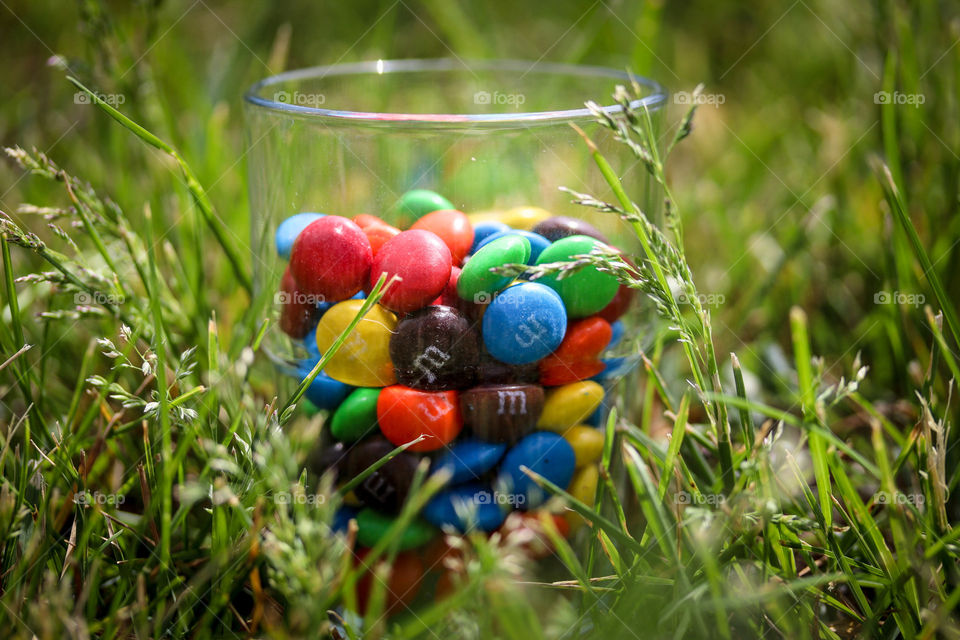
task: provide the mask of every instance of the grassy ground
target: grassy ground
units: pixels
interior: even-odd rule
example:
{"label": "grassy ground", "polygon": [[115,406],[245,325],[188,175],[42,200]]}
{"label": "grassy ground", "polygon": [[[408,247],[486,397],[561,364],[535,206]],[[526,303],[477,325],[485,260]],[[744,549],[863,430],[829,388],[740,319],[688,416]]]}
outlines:
{"label": "grassy ground", "polygon": [[[492,56],[597,63],[653,75],[677,92],[706,84],[691,134],[663,166],[684,228],[684,241],[639,224],[651,247],[642,271],[621,273],[661,303],[664,316],[636,395],[644,408],[635,424],[620,419],[605,459],[627,474],[623,516],[609,491],[591,530],[561,549],[548,584],[531,585],[515,540],[472,540],[465,582],[455,596],[387,621],[372,610],[364,627],[371,637],[567,637],[958,637],[957,507],[952,380],[960,371],[958,170],[960,166],[960,22],[954,8],[908,3],[556,3],[380,2],[258,5],[199,1],[195,3],[2,3],[0,140],[17,151],[0,168],[0,209],[4,214],[0,389],[0,589],[0,621],[12,637],[317,637],[354,579],[341,541],[326,534],[337,497],[321,505],[279,504],[264,497],[294,488],[320,421],[296,418],[279,431],[277,412],[290,397],[258,350],[267,300],[251,300],[223,245],[242,250],[249,235],[239,93],[253,80],[284,68],[377,57]],[[191,170],[89,104],[67,74],[113,98],[118,109],[177,150]],[[662,276],[695,285],[706,306],[680,305]],[[627,192],[636,195],[644,168],[622,175]],[[686,109],[674,103],[667,119],[677,126]]]}

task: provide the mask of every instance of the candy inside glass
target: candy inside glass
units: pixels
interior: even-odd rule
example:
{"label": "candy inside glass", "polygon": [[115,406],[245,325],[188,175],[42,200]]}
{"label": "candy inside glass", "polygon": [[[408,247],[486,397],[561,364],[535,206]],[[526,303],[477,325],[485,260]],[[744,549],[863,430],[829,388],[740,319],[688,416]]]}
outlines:
{"label": "candy inside glass", "polygon": [[[429,505],[402,545],[414,550],[436,536],[439,525],[490,531],[502,526],[507,512],[537,513],[546,497],[518,468],[531,467],[589,503],[596,487],[597,426],[611,405],[634,411],[637,399],[617,397],[635,361],[624,344],[637,342],[639,299],[624,315],[583,303],[581,293],[603,297],[612,289],[596,276],[571,294],[569,282],[517,281],[507,288],[487,275],[489,266],[526,260],[545,251],[553,261],[591,249],[596,238],[630,255],[638,249],[630,226],[615,216],[572,204],[560,186],[614,201],[573,124],[585,131],[620,174],[630,192],[648,212],[657,212],[658,194],[641,164],[594,121],[583,102],[593,99],[612,114],[620,110],[609,98],[617,84],[640,86],[636,106],[647,106],[655,126],[666,95],[657,83],[606,68],[514,61],[401,60],[346,64],[292,71],[262,80],[250,89],[245,98],[255,290],[273,296],[277,321],[265,338],[265,349],[287,376],[302,377],[362,303],[363,292],[331,275],[324,260],[345,259],[362,272],[364,259],[347,240],[359,228],[370,244],[370,269],[407,269],[405,283],[429,279],[435,246],[410,237],[413,224],[447,243],[451,266],[470,270],[470,279],[423,301],[416,298],[375,308],[307,394],[315,408],[328,412],[314,467],[336,467],[342,480],[357,474],[406,438],[426,432],[428,443],[393,460],[362,483],[343,519],[357,517],[360,545],[373,545],[402,503],[417,461],[424,455],[453,476],[448,490]],[[530,328],[558,331],[563,343],[531,361],[522,347]],[[525,232],[489,242],[499,249],[480,254],[479,236],[502,228]],[[399,232],[410,241],[378,263],[376,253]],[[353,220],[314,229],[320,214]],[[564,325],[547,327],[559,306]],[[462,211],[466,216],[430,214],[434,209]],[[283,312],[290,304],[300,304],[298,315]],[[529,323],[531,304],[543,315]],[[314,246],[299,236],[310,227]],[[462,221],[466,220],[471,238],[462,239]],[[498,297],[502,308],[488,315]]]}

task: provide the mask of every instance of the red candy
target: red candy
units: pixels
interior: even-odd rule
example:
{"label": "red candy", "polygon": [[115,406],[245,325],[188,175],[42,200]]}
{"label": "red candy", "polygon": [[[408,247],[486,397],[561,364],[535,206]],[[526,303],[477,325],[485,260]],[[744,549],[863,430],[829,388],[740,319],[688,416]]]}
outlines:
{"label": "red candy", "polygon": [[445,288],[449,282],[452,258],[447,245],[434,233],[418,229],[412,229],[401,233],[384,244],[374,259],[370,275],[371,287],[386,272],[388,281],[395,274],[403,279],[391,285],[379,303],[390,310],[403,313],[410,312],[430,304]]}
{"label": "red candy", "polygon": [[457,293],[456,287],[461,271],[459,267],[453,265],[447,285],[441,293],[431,304],[436,305],[450,306],[458,309],[459,304],[462,300]]}
{"label": "red candy", "polygon": [[[386,600],[385,605],[385,610],[388,615],[399,613],[412,601],[419,591],[425,573],[422,561],[415,552],[407,551],[397,554],[390,568],[385,591]],[[357,554],[356,562],[357,566],[362,566],[365,570],[362,577],[357,581],[356,586],[359,613],[365,614],[371,594],[374,577],[372,573],[375,567],[366,565],[365,559],[369,553],[370,549],[360,549]],[[376,562],[383,562],[385,557],[381,556]]]}
{"label": "red candy", "polygon": [[300,339],[307,335],[316,323],[318,314],[316,304],[311,301],[310,297],[300,292],[288,266],[281,279],[279,300],[281,304],[281,310],[280,325],[282,330],[292,338]]}
{"label": "red candy", "polygon": [[598,358],[613,336],[610,323],[597,315],[571,323],[568,327],[566,334],[561,344],[555,351],[540,362],[540,383],[546,386],[558,386],[589,378],[601,372],[605,366]]}
{"label": "red candy", "polygon": [[408,449],[414,452],[424,452],[439,449],[456,438],[462,428],[462,422],[459,406],[457,391],[423,391],[400,385],[393,385],[384,388],[379,395],[377,405],[377,421],[384,436],[392,443],[398,446],[411,441],[424,434],[429,437]]}
{"label": "red candy", "polygon": [[[609,304],[596,314],[611,323],[615,322],[618,319],[627,311],[634,297],[635,290],[625,285],[621,285],[614,297]],[[634,266],[632,262],[626,256],[622,256],[623,260],[632,266]]]}
{"label": "red candy", "polygon": [[469,219],[464,213],[452,209],[435,211],[424,216],[411,225],[411,229],[420,229],[432,232],[442,239],[451,252],[453,265],[459,265],[468,253],[472,245],[474,237],[474,231]]}
{"label": "red candy", "polygon": [[301,292],[323,298],[314,301],[334,302],[348,299],[362,289],[368,278],[371,264],[373,258],[370,243],[363,231],[354,223],[346,218],[331,215],[314,221],[299,234],[291,250],[290,270]]}
{"label": "red candy", "polygon": [[385,243],[400,233],[400,230],[388,224],[379,218],[369,214],[359,214],[353,218],[353,222],[357,224],[363,231],[367,237],[370,243],[373,255],[375,256]]}

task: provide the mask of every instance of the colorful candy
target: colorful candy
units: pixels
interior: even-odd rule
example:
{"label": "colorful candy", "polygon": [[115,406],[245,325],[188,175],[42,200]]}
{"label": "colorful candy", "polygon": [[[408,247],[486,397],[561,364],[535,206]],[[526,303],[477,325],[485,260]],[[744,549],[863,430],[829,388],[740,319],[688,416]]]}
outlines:
{"label": "colorful candy", "polygon": [[[313,405],[320,409],[330,410],[336,408],[351,391],[351,386],[341,381],[335,380],[322,370],[306,389],[305,396]],[[313,369],[316,361],[304,360],[299,363],[297,368],[298,378],[302,382]]]}
{"label": "colorful candy", "polygon": [[594,238],[608,244],[607,238],[594,226],[584,221],[575,218],[564,216],[555,216],[543,220],[534,226],[532,231],[546,238],[551,242],[574,235],[582,235]]}
{"label": "colorful candy", "polygon": [[[325,371],[332,378],[354,386],[377,387],[393,384],[396,380],[389,352],[389,341],[396,324],[396,315],[375,304],[365,315],[346,339],[339,350],[328,362]],[[317,347],[321,353],[325,353],[348,327],[364,304],[364,300],[348,300],[335,305],[322,316],[316,329]]]}
{"label": "colorful candy", "polygon": [[369,241],[361,229],[354,222],[339,216],[326,216],[311,223],[301,231],[293,245],[290,257],[290,270],[301,292],[316,296],[315,303],[345,300],[361,290],[366,283],[372,262],[372,253]]}
{"label": "colorful candy", "polygon": [[315,303],[300,291],[288,267],[282,276],[280,286],[280,292],[277,297],[281,305],[280,325],[282,330],[292,338],[302,338],[310,333],[320,314]]}
{"label": "colorful candy", "polygon": [[525,510],[541,505],[548,495],[531,477],[520,469],[524,467],[562,488],[568,485],[573,475],[575,467],[575,455],[572,447],[563,437],[555,433],[544,431],[539,431],[528,435],[507,452],[501,464],[500,476],[495,488],[510,497],[519,510]]}
{"label": "colorful candy", "polygon": [[468,320],[455,309],[447,306],[430,306],[412,313],[400,321],[390,341],[390,354],[399,383],[418,389],[431,390],[455,389],[470,386],[474,381],[479,351],[478,336]]}
{"label": "colorful candy", "polygon": [[439,194],[426,189],[414,189],[404,193],[397,205],[397,214],[401,221],[408,224],[434,211],[441,210],[455,209],[454,205],[448,200]]}
{"label": "colorful candy", "polygon": [[[599,482],[599,470],[596,464],[582,466],[574,474],[567,489],[570,495],[590,507],[594,506],[597,487]],[[572,511],[564,514],[573,530],[586,523],[582,516]]]}
{"label": "colorful candy", "polygon": [[[538,281],[556,290],[562,299],[568,315],[572,318],[581,318],[598,312],[608,305],[615,296],[620,285],[613,275],[599,271],[595,266],[589,265],[560,279],[555,275],[546,275]],[[541,253],[535,264],[543,264],[572,261],[574,256],[589,254],[599,243],[597,239],[582,235],[574,235],[555,241]]]}
{"label": "colorful candy", "polygon": [[[564,336],[567,320],[563,302],[558,294],[547,286],[537,283],[522,283],[509,288],[496,297],[484,314],[482,334],[486,348],[495,358],[510,364],[524,364],[536,361],[546,356],[559,346]],[[488,248],[515,237],[511,236],[492,243]],[[477,257],[484,252],[482,248]]]}
{"label": "colorful candy", "polygon": [[275,233],[275,247],[278,255],[283,258],[289,259],[292,247],[297,237],[308,225],[324,216],[323,214],[308,212],[304,212],[289,217],[279,224]]}
{"label": "colorful candy", "polygon": [[543,410],[544,394],[542,387],[532,384],[493,384],[474,387],[462,393],[460,397],[460,404],[464,424],[476,438],[486,441],[513,444],[532,431],[535,427]]}
{"label": "colorful candy", "polygon": [[[364,508],[358,512],[356,518],[358,526],[357,542],[366,547],[372,547],[384,537],[394,522],[394,518],[370,508]],[[398,547],[401,551],[422,546],[435,536],[439,532],[436,528],[423,520],[415,519],[404,529],[399,537]]]}
{"label": "colorful candy", "polygon": [[540,382],[546,386],[557,386],[593,377],[606,367],[599,357],[611,340],[612,332],[610,324],[601,317],[592,317],[569,324],[564,339],[556,350],[540,362]]}
{"label": "colorful candy", "polygon": [[494,294],[508,285],[513,279],[509,276],[504,276],[490,271],[489,269],[511,263],[525,264],[529,258],[531,249],[529,240],[519,235],[507,235],[492,242],[477,251],[467,262],[463,268],[457,284],[458,295],[465,300],[483,304],[491,302]]}
{"label": "colorful candy", "polygon": [[547,393],[543,411],[538,422],[538,427],[553,431],[562,432],[582,422],[590,416],[603,401],[604,391],[601,385],[593,381],[583,381],[569,384],[553,389]]}
{"label": "colorful candy", "polygon": [[449,280],[452,263],[450,249],[435,233],[423,230],[409,230],[401,233],[383,245],[373,261],[373,265],[370,271],[370,281],[371,287],[385,272],[388,281],[394,276],[399,276],[400,280],[392,284],[379,303],[393,311],[406,313],[427,305],[443,291]]}
{"label": "colorful candy", "polygon": [[579,468],[595,463],[600,460],[604,444],[604,433],[596,428],[584,425],[576,425],[563,432],[563,436],[571,446],[574,451],[576,461],[575,466]]}
{"label": "colorful candy", "polygon": [[335,439],[344,442],[354,442],[368,435],[376,428],[377,410],[377,400],[381,390],[377,388],[358,388],[351,392],[335,411],[330,421],[330,432]]}
{"label": "colorful candy", "polygon": [[450,474],[449,483],[453,485],[480,479],[482,475],[491,469],[499,462],[507,448],[507,443],[474,440],[462,440],[452,444],[446,452],[434,461],[432,468],[433,472],[444,471]]}
{"label": "colorful candy", "polygon": [[474,230],[467,216],[462,212],[452,209],[445,209],[431,212],[422,217],[412,225],[410,229],[419,229],[432,232],[439,237],[447,246],[451,254],[453,264],[458,265],[469,252],[473,244],[474,238]]}
{"label": "colorful candy", "polygon": [[389,441],[398,446],[409,442],[423,435],[425,439],[410,447],[408,451],[421,452],[431,451],[441,448],[456,438],[462,427],[457,391],[423,391],[400,385],[393,385],[383,389],[378,399],[378,421],[382,433]]}
{"label": "colorful candy", "polygon": [[379,218],[368,214],[359,214],[353,218],[353,222],[359,226],[366,236],[370,243],[373,256],[375,256],[385,243],[400,233],[400,230],[388,224]]}
{"label": "colorful candy", "polygon": [[474,240],[471,246],[469,253],[475,253],[480,244],[486,239],[492,235],[502,232],[508,232],[511,230],[509,226],[502,222],[494,220],[482,222],[473,225],[474,233]]}
{"label": "colorful candy", "polygon": [[[526,468],[591,505],[598,482],[605,433],[585,423],[599,424],[614,403],[604,398],[605,390],[637,364],[637,358],[610,358],[609,350],[624,333],[621,318],[636,293],[590,265],[563,276],[547,275],[531,282],[532,268],[516,277],[492,272],[496,267],[569,262],[607,241],[594,226],[533,207],[466,215],[432,190],[408,191],[386,219],[364,213],[348,217],[298,213],[278,225],[275,240],[279,257],[290,259],[277,294],[280,328],[310,355],[295,366],[301,380],[351,325],[381,275],[394,282],[349,333],[306,392],[305,407],[327,413],[321,438],[306,460],[311,477],[330,471],[338,484],[357,477],[400,446],[422,437],[421,441],[387,460],[344,496],[344,504],[333,517],[332,529],[341,532],[355,518],[360,557],[384,538],[408,498],[418,468],[430,457],[430,474],[443,474],[448,483],[400,535],[400,550],[390,578],[391,589],[410,592],[388,596],[388,613],[405,604],[418,588],[424,574],[421,556],[404,551],[427,544],[445,526],[461,532],[507,530],[506,514],[531,510],[525,517],[513,516],[514,525],[543,532],[541,517],[550,519],[563,536],[584,522],[577,514],[552,515],[536,510],[550,495],[521,470]],[[367,608],[369,575],[357,584],[360,608]],[[551,546],[541,538],[530,554],[550,553]]]}
{"label": "colorful candy", "polygon": [[451,526],[462,533],[477,530],[487,532],[493,531],[503,523],[505,516],[505,505],[502,508],[495,498],[495,494],[480,485],[473,484],[447,489],[434,496],[426,505],[422,513],[424,519],[438,527]]}
{"label": "colorful candy", "polygon": [[477,251],[487,244],[507,235],[517,235],[526,238],[530,243],[531,249],[531,253],[526,264],[533,264],[541,253],[545,249],[550,245],[550,241],[538,234],[529,231],[519,230],[514,230],[509,229],[490,235],[476,246]]}
{"label": "colorful candy", "polygon": [[[385,614],[390,615],[402,613],[416,596],[420,589],[425,573],[423,563],[417,553],[410,551],[398,553],[390,566],[386,585],[382,586],[385,596]],[[356,555],[356,565],[366,569],[356,585],[357,603],[360,615],[366,614],[373,588],[374,580],[381,580],[373,575],[374,567],[368,566],[366,560],[371,549],[362,549]],[[381,557],[377,562],[381,562],[385,559]],[[341,637],[347,637],[345,632]]]}
{"label": "colorful candy", "polygon": [[[392,458],[363,480],[353,491],[363,504],[385,513],[397,513],[405,502],[418,464],[418,457],[406,452],[401,452]],[[344,471],[349,478],[354,478],[395,449],[395,445],[379,435],[359,443],[352,448],[348,455]]]}

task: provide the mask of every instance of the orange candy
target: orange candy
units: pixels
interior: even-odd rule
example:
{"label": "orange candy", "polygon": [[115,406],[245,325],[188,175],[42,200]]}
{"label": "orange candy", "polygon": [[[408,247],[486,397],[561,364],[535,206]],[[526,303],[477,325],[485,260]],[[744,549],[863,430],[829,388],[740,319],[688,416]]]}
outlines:
{"label": "orange candy", "polygon": [[419,452],[433,451],[442,447],[456,438],[462,428],[462,420],[459,407],[458,393],[454,391],[422,391],[402,385],[394,385],[383,388],[377,402],[377,421],[384,436],[392,443],[398,446],[411,441],[422,435],[428,435],[426,439],[410,447],[408,451]]}
{"label": "orange candy", "polygon": [[601,372],[605,366],[600,360],[599,356],[612,338],[612,330],[609,322],[597,315],[571,323],[561,344],[554,352],[542,360],[539,364],[542,384],[546,386],[558,386],[589,378]]}
{"label": "orange candy", "polygon": [[[387,582],[385,608],[388,615],[399,613],[405,609],[418,593],[424,576],[424,568],[419,556],[415,551],[405,551],[397,554],[390,570]],[[359,613],[364,614],[371,596],[374,577],[372,573],[374,567],[367,566],[364,560],[369,553],[370,549],[363,549],[358,551],[355,564],[367,569],[356,585]],[[384,561],[382,555],[378,562]]]}
{"label": "orange candy", "polygon": [[367,237],[370,243],[373,255],[376,255],[380,248],[389,240],[400,233],[400,230],[388,224],[378,217],[368,214],[359,214],[352,219],[361,229]]}
{"label": "orange candy", "polygon": [[468,253],[472,245],[474,237],[474,230],[468,217],[462,212],[452,209],[434,211],[422,217],[413,224],[411,229],[420,229],[432,232],[441,238],[450,250],[454,265],[459,265]]}

